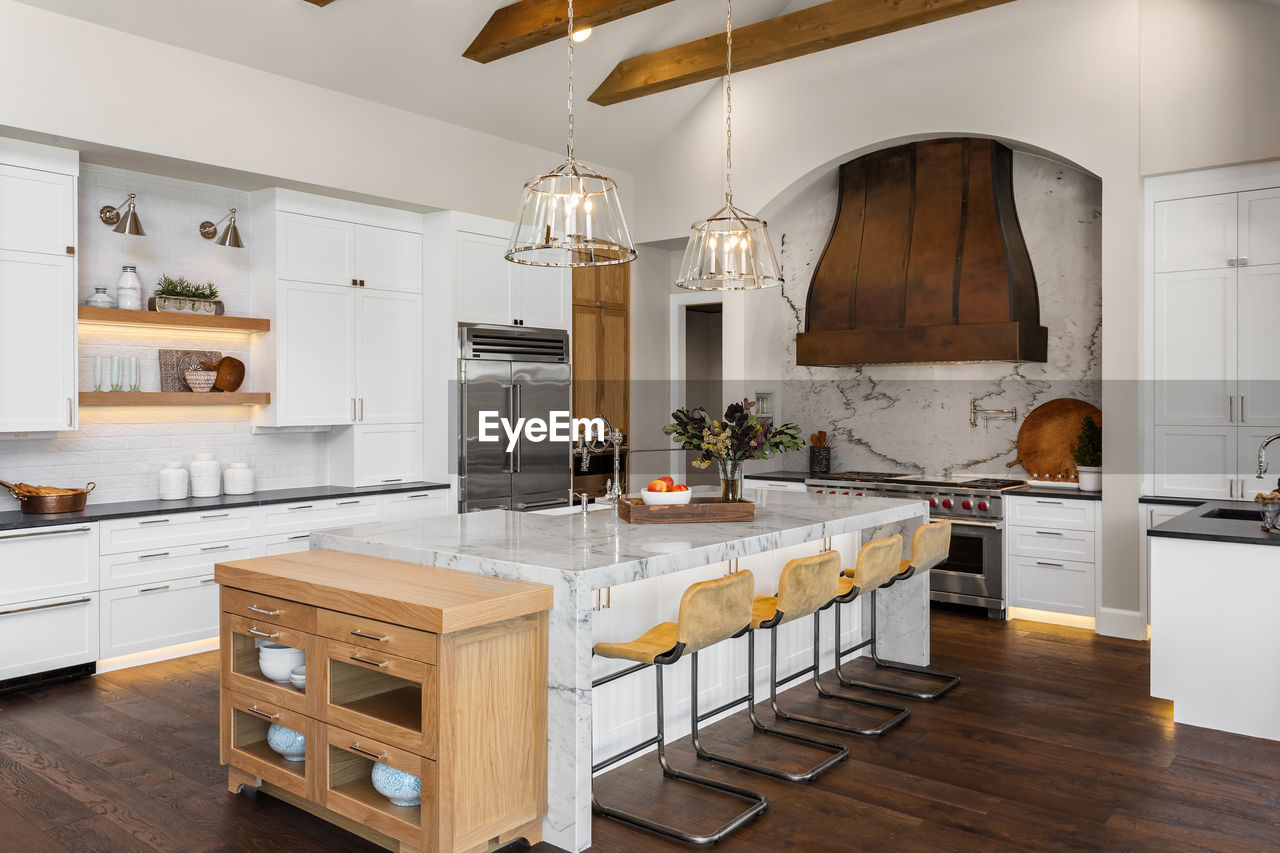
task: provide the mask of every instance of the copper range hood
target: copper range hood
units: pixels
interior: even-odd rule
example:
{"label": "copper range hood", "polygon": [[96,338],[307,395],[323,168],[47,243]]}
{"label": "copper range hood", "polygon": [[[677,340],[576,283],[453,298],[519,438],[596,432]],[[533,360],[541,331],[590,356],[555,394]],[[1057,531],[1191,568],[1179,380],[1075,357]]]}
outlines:
{"label": "copper range hood", "polygon": [[827,245],[813,275],[806,306],[805,331],[796,336],[797,364],[816,365],[1047,360],[1047,329],[1040,325],[1037,283],[1017,217],[1012,190],[1012,151],[1000,143],[980,138],[945,138],[912,143],[872,153],[844,164],[840,170],[840,197],[836,219]]}

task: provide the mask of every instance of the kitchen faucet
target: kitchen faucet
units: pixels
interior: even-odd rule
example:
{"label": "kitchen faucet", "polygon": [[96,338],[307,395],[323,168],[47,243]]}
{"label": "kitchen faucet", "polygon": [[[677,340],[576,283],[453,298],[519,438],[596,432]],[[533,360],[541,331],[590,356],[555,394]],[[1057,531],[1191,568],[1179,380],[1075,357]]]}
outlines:
{"label": "kitchen faucet", "polygon": [[584,430],[578,437],[575,453],[582,455],[579,470],[584,473],[589,470],[589,457],[591,453],[602,452],[611,444],[613,448],[613,477],[606,485],[606,491],[600,502],[614,504],[615,510],[624,493],[621,484],[621,448],[624,438],[623,433],[616,428],[601,414],[596,418],[604,423],[606,428],[602,440],[593,438],[588,443],[586,436],[588,431]]}
{"label": "kitchen faucet", "polygon": [[1280,439],[1280,432],[1267,438],[1260,444],[1258,452],[1258,461],[1257,476],[1260,477],[1267,473],[1268,465],[1266,458],[1266,449],[1271,443]]}

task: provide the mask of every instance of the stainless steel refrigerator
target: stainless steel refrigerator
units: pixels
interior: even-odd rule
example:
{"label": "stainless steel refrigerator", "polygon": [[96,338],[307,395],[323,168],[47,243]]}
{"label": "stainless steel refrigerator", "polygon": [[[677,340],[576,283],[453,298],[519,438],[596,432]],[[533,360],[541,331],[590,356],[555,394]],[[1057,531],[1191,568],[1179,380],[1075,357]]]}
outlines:
{"label": "stainless steel refrigerator", "polygon": [[569,506],[571,482],[571,445],[563,442],[530,441],[523,435],[509,452],[506,432],[499,428],[500,441],[480,441],[480,413],[489,411],[513,424],[520,418],[541,418],[549,422],[553,411],[570,412],[571,383],[568,332],[519,326],[461,324],[461,357],[459,361],[459,511],[468,512],[497,508],[521,511]]}

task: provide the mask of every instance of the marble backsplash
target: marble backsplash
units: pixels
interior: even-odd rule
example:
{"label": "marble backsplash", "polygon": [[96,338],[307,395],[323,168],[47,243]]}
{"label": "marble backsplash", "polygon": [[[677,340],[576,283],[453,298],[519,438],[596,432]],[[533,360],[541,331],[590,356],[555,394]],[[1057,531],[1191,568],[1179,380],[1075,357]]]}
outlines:
{"label": "marble backsplash", "polygon": [[[836,170],[770,216],[770,229],[778,246],[786,282],[782,288],[764,291],[747,300],[750,390],[775,390],[779,419],[798,422],[804,435],[824,428],[832,437],[832,470],[907,471],[946,475],[1029,476],[1021,467],[1006,468],[1015,458],[1019,424],[1034,407],[1057,397],[1074,397],[1098,404],[1101,396],[1101,182],[1090,175],[1039,156],[1014,153],[1014,190],[1018,213],[1038,283],[1042,324],[1049,330],[1049,360],[1045,363],[1005,363],[804,367],[795,365],[795,334],[803,329],[804,306],[810,279],[826,243],[838,200]],[[970,427],[970,403],[975,398],[982,409],[1017,409],[1017,422],[979,419],[978,427]],[[805,468],[807,456],[792,454],[763,467]]]}

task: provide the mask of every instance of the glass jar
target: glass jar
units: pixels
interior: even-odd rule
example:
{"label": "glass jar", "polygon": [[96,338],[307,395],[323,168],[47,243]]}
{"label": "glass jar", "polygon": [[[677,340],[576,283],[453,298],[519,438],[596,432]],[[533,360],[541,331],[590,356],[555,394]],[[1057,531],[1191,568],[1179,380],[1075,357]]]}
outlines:
{"label": "glass jar", "polygon": [[731,459],[718,459],[717,463],[721,482],[721,501],[726,502],[737,502],[742,500],[742,461]]}
{"label": "glass jar", "polygon": [[116,301],[109,295],[105,286],[97,286],[93,295],[86,299],[85,305],[89,307],[108,308],[116,308]]}
{"label": "glass jar", "polygon": [[116,297],[119,308],[127,310],[142,310],[142,284],[136,272],[136,266],[126,264],[122,269],[121,275],[116,287]]}

